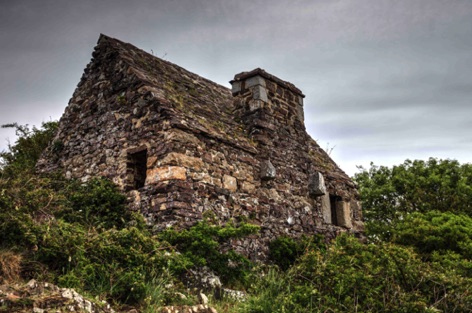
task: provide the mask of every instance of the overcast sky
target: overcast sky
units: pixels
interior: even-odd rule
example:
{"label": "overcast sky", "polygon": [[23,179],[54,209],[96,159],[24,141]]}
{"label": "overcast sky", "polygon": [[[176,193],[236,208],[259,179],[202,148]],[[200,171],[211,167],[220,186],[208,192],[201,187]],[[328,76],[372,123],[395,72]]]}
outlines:
{"label": "overcast sky", "polygon": [[[90,58],[100,33],[125,41],[227,87],[234,74],[260,67],[282,79],[292,82],[305,93],[305,113],[307,130],[322,147],[332,151],[331,156],[350,176],[356,172],[356,165],[368,166],[371,161],[379,165],[401,164],[405,159],[425,159],[432,157],[456,159],[463,163],[471,163],[472,139],[472,0],[328,0],[284,1],[274,0],[250,1],[202,0],[93,1],[89,0],[0,0],[0,124],[14,122],[39,126],[42,122],[60,118]],[[13,143],[15,139],[13,131],[0,129],[0,150],[6,149],[8,139]]]}

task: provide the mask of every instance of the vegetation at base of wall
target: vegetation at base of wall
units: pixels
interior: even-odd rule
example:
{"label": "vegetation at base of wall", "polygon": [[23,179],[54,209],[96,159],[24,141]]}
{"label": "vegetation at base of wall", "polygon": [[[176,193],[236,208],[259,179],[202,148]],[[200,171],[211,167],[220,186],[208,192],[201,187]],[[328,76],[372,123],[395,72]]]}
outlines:
{"label": "vegetation at base of wall", "polygon": [[118,191],[115,186],[110,181],[102,179],[93,179],[86,184],[83,184],[77,181],[68,182],[65,192],[65,196],[68,200],[70,205],[63,209],[58,215],[58,217],[69,223],[79,223],[88,228],[107,229],[115,227],[120,229],[126,226],[128,222],[132,220],[136,222],[140,220],[138,216],[134,215],[126,206],[126,197]]}
{"label": "vegetation at base of wall", "polygon": [[260,313],[265,312],[454,312],[468,312],[472,307],[472,295],[469,291],[472,284],[472,280],[457,273],[454,269],[423,261],[413,249],[389,243],[363,244],[352,236],[341,235],[323,249],[316,249],[308,251],[285,273],[272,268],[253,285],[253,295],[243,306],[242,312]]}
{"label": "vegetation at base of wall", "polygon": [[[179,278],[184,271],[203,265],[208,265],[237,285],[252,265],[247,259],[232,251],[221,253],[219,247],[233,238],[239,238],[257,231],[257,227],[248,224],[217,226],[205,221],[186,231],[178,233],[170,230],[157,237],[149,231],[141,215],[128,210],[125,197],[108,179],[96,178],[84,183],[74,180],[67,180],[59,174],[37,175],[33,170],[41,151],[52,138],[51,125],[29,131],[25,127],[17,126],[23,133],[14,145],[9,146],[9,152],[1,152],[2,166],[0,170],[0,270],[3,277],[46,280],[64,287],[70,287],[100,299],[106,299],[118,304],[151,305],[174,303],[178,300],[173,291],[162,287],[164,283],[184,290]],[[16,267],[4,260],[17,260]]]}
{"label": "vegetation at base of wall", "polygon": [[34,278],[58,284],[63,287],[72,287],[81,292],[117,303],[136,304],[149,302],[149,293],[162,300],[157,301],[163,304],[175,302],[175,295],[169,292],[156,296],[155,282],[167,279],[171,285],[182,286],[180,278],[187,270],[206,265],[215,270],[225,281],[238,286],[244,285],[253,263],[233,251],[220,252],[219,248],[232,238],[255,232],[257,228],[247,224],[222,226],[213,225],[209,222],[203,222],[183,232],[168,231],[157,236],[151,234],[140,215],[123,212],[125,199],[110,182],[103,179],[95,179],[85,183],[63,180],[62,185],[48,177],[23,176],[16,179],[0,180],[0,202],[2,206],[0,213],[0,226],[1,248],[21,256],[21,272],[25,279]]}
{"label": "vegetation at base of wall", "polygon": [[291,267],[301,256],[311,249],[320,249],[322,250],[326,248],[323,240],[323,236],[319,235],[315,235],[310,237],[306,236],[296,239],[286,236],[281,236],[277,238],[269,243],[269,260],[270,260],[281,269],[285,271]]}
{"label": "vegetation at base of wall", "polygon": [[259,231],[260,227],[242,222],[238,225],[228,224],[224,226],[214,225],[207,219],[186,230],[178,230],[170,229],[165,231],[158,235],[159,239],[167,242],[176,247],[177,250],[182,252],[182,256],[185,260],[188,267],[200,267],[207,266],[217,274],[218,274],[226,285],[241,287],[247,285],[247,277],[253,265],[247,258],[231,250],[225,252],[221,252],[221,247],[231,239],[246,237]]}
{"label": "vegetation at base of wall", "polygon": [[[33,130],[15,125],[21,131],[19,140],[5,152],[0,152],[0,283],[13,283],[21,279],[33,278],[58,284],[62,287],[72,287],[94,299],[107,299],[117,305],[132,305],[144,312],[155,312],[157,307],[169,304],[196,304],[195,292],[187,289],[181,281],[183,274],[190,269],[207,266],[216,272],[227,286],[241,288],[248,292],[247,301],[239,302],[230,299],[210,300],[222,312],[470,312],[472,308],[472,215],[470,210],[472,181],[470,167],[450,160],[408,161],[398,167],[390,168],[375,166],[356,175],[364,205],[369,242],[365,244],[350,236],[343,235],[328,243],[319,237],[308,237],[297,240],[282,236],[270,243],[270,258],[273,265],[255,265],[233,251],[227,250],[228,241],[257,233],[258,227],[244,223],[221,225],[209,218],[189,229],[181,231],[171,229],[156,235],[151,233],[140,215],[129,211],[125,204],[125,198],[112,183],[104,179],[93,179],[86,183],[64,179],[59,173],[42,176],[34,174],[34,165],[46,144],[52,140],[54,123]],[[187,296],[185,300],[177,292]]]}

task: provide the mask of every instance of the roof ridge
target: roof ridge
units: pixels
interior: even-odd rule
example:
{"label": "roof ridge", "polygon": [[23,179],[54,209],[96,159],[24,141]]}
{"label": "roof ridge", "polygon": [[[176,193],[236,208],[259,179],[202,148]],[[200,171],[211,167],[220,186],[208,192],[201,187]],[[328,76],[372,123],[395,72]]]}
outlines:
{"label": "roof ridge", "polygon": [[[134,45],[129,43],[107,35],[101,33],[97,42],[97,46],[100,46],[109,43],[112,48],[117,48],[116,45],[118,45],[124,50],[117,49],[121,56],[122,54],[119,52],[125,52],[131,50],[140,51],[138,52],[144,53],[147,57],[152,58],[166,65],[195,77],[215,86],[216,87],[224,89],[230,93],[231,92],[231,88],[218,83],[208,78],[204,77],[185,68],[177,64],[154,55]],[[132,63],[126,58],[120,58],[135,69],[136,67],[137,63]],[[149,70],[144,68],[140,67],[138,68],[147,71]]]}

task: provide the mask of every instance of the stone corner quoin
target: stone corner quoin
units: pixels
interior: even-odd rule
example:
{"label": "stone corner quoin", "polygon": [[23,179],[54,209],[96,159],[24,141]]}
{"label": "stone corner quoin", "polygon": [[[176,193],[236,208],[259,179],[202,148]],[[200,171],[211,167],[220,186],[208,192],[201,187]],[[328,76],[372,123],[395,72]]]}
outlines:
{"label": "stone corner quoin", "polygon": [[212,211],[220,222],[244,220],[259,225],[261,229],[258,236],[232,241],[233,248],[251,258],[263,260],[267,257],[269,242],[279,236],[286,235],[294,237],[319,233],[332,238],[341,232],[361,234],[364,230],[358,192],[354,183],[331,159],[306,132],[304,122],[303,93],[293,85],[260,69],[239,73],[231,80],[232,88],[228,89],[166,61],[153,56],[127,43],[101,35],[82,77],[59,123],[59,129],[53,142],[60,142],[61,149],[55,149],[52,143],[43,153],[36,170],[43,172],[61,169],[67,177],[85,180],[101,175],[112,180],[127,194],[132,208],[141,212],[149,223],[159,230],[172,226],[180,228],[190,227],[200,220],[206,211]]}

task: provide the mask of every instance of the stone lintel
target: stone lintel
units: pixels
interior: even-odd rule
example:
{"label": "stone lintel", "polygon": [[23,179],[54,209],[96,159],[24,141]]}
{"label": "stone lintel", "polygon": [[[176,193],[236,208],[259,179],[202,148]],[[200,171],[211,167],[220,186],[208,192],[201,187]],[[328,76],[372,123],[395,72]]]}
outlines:
{"label": "stone lintel", "polygon": [[186,168],[177,166],[163,166],[165,167],[160,167],[152,169],[147,169],[146,181],[146,185],[151,184],[157,183],[162,181],[175,180],[186,180],[187,176],[186,175]]}

